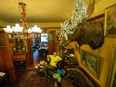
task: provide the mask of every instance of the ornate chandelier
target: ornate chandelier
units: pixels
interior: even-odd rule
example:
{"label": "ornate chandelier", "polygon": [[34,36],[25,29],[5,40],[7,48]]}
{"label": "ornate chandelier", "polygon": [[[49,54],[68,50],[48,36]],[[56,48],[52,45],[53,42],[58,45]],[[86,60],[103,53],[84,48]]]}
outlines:
{"label": "ornate chandelier", "polygon": [[16,26],[9,26],[8,24],[6,28],[3,28],[3,30],[7,33],[8,33],[10,38],[14,39],[18,38],[16,39],[21,39],[34,38],[35,36],[35,34],[40,34],[42,32],[41,28],[36,26],[36,24],[34,27],[30,28],[28,27],[28,23],[26,19],[26,8],[25,10],[26,4],[22,2],[20,2],[18,3],[20,8],[20,12],[22,16],[21,22],[22,20],[22,26],[21,26],[18,24],[14,25]]}

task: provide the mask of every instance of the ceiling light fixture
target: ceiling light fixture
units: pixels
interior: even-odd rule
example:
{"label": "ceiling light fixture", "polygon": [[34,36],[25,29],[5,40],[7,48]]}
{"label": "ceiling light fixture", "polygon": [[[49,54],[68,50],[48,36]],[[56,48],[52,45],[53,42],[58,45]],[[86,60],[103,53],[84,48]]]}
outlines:
{"label": "ceiling light fixture", "polygon": [[20,12],[22,16],[21,22],[22,20],[22,26],[21,26],[18,24],[14,25],[16,26],[9,26],[8,24],[6,28],[3,28],[4,31],[9,34],[10,38],[12,33],[13,38],[12,36],[12,39],[17,39],[15,38],[19,39],[23,39],[34,38],[35,34],[40,34],[42,31],[40,27],[37,27],[37,25],[33,26],[35,27],[30,28],[28,27],[28,23],[26,19],[26,8],[25,10],[26,4],[22,2],[20,2],[18,3],[20,8]]}

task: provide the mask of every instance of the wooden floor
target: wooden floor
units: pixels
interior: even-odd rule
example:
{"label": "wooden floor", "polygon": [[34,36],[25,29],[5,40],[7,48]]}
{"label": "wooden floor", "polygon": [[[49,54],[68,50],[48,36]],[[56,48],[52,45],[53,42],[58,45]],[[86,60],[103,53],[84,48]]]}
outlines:
{"label": "wooden floor", "polygon": [[39,54],[39,51],[37,50],[36,49],[33,53],[33,55],[34,63],[27,68],[37,68],[37,64],[41,61],[39,60],[43,60],[42,59]]}
{"label": "wooden floor", "polygon": [[34,68],[38,68],[36,67],[40,60],[39,54],[38,50],[35,50],[33,53],[33,57],[34,63],[31,65],[29,65],[28,69],[32,68],[30,69]]}

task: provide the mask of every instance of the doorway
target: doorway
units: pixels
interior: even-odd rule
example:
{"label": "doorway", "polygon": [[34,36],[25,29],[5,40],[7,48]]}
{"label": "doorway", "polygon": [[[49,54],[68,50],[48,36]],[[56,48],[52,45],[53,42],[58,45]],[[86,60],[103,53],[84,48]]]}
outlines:
{"label": "doorway", "polygon": [[38,35],[36,35],[36,37],[32,39],[32,48],[33,54],[34,66],[36,66],[39,62],[41,60],[46,60],[48,53],[48,33],[42,33]]}
{"label": "doorway", "polygon": [[46,60],[48,53],[50,55],[54,54],[52,53],[56,51],[56,38],[55,31],[50,31],[47,33],[41,33],[40,35],[36,35],[36,37],[32,39],[31,44],[32,42],[32,50],[34,65],[34,67],[38,64],[40,60]]}

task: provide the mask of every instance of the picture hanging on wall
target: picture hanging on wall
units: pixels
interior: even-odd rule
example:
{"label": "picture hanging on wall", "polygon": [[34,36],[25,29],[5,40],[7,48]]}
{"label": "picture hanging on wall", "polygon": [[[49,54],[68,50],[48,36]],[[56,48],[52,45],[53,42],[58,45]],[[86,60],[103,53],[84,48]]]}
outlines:
{"label": "picture hanging on wall", "polygon": [[96,56],[85,51],[81,49],[80,51],[81,57],[81,61],[84,66],[89,70],[91,71],[94,76],[98,78],[99,76],[99,71],[100,61],[100,57]]}
{"label": "picture hanging on wall", "polygon": [[14,39],[13,38],[13,34],[8,34],[9,43],[13,43]]}
{"label": "picture hanging on wall", "polygon": [[5,46],[5,41],[4,37],[1,36],[0,39],[0,46]]}
{"label": "picture hanging on wall", "polygon": [[113,5],[105,9],[105,35],[108,36],[116,36],[116,4]]}
{"label": "picture hanging on wall", "polygon": [[114,47],[113,47],[111,60],[109,74],[108,72],[107,85],[106,87],[116,87],[116,46]]}
{"label": "picture hanging on wall", "polygon": [[52,34],[50,34],[49,37],[50,40],[54,40],[54,35]]}

